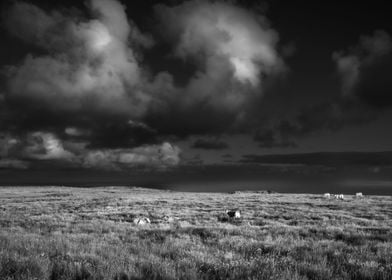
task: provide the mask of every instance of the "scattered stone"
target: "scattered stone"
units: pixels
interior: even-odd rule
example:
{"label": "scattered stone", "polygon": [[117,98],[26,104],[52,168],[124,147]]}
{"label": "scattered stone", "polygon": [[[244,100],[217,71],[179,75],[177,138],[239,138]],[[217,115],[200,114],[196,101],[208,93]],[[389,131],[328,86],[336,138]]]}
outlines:
{"label": "scattered stone", "polygon": [[239,218],[241,217],[240,212],[239,210],[228,210],[230,211],[226,211],[226,214],[231,218]]}
{"label": "scattered stone", "polygon": [[139,218],[135,218],[133,221],[134,224],[137,225],[141,225],[150,224],[151,222],[149,218],[145,217],[137,217]]}

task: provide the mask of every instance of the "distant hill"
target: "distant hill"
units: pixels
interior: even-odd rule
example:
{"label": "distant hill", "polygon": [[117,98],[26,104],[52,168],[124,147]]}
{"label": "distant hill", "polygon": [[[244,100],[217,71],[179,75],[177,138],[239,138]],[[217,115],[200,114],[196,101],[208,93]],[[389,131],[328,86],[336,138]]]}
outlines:
{"label": "distant hill", "polygon": [[388,151],[384,152],[326,152],[308,153],[286,154],[258,155],[244,155],[240,162],[243,163],[252,163],[275,164],[295,164],[318,165],[334,166],[351,165],[358,165],[381,166],[392,165],[392,151]]}

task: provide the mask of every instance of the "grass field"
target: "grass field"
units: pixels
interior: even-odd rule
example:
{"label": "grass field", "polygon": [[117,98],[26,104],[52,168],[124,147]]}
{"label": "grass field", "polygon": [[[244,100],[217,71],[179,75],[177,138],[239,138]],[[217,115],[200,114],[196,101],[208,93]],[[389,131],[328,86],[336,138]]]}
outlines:
{"label": "grass field", "polygon": [[[348,195],[345,201],[323,199],[322,195],[263,193],[248,192],[231,194],[219,193],[186,193],[135,188],[109,187],[104,188],[30,187],[1,188],[0,189],[0,279],[192,279],[392,279],[392,196],[365,196],[362,200]],[[224,209],[240,209],[242,218],[233,220],[226,218]],[[148,217],[152,224],[134,225],[133,219],[140,216]]]}

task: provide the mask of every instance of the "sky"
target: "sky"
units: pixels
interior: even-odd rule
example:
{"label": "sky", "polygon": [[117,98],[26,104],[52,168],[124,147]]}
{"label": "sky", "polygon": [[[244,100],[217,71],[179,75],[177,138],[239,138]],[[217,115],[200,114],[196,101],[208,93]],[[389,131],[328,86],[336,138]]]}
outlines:
{"label": "sky", "polygon": [[[332,167],[341,170],[343,158],[346,165],[361,167],[351,174],[359,174],[364,170],[378,170],[388,177],[391,159],[380,158],[380,152],[392,151],[392,26],[387,4],[382,1],[363,2],[297,1],[268,0],[264,1],[200,1],[196,0],[144,1],[98,0],[76,1],[31,1],[3,1],[1,5],[0,46],[0,183],[56,183],[56,178],[67,178],[67,172],[74,172],[72,183],[90,182],[128,182],[131,178],[152,178],[156,184],[169,182],[162,177],[181,177],[185,170],[203,176],[203,168],[211,167],[216,177],[225,177],[220,168],[233,172],[255,165],[262,169],[267,164],[274,164],[278,178],[287,168],[287,164],[300,165],[301,175],[316,165],[325,171]],[[309,153],[321,160],[310,161],[303,155]],[[253,172],[264,179],[265,169]],[[56,174],[55,178],[45,180],[47,173]],[[247,176],[238,171],[238,178]],[[358,153],[362,153],[359,165]]]}

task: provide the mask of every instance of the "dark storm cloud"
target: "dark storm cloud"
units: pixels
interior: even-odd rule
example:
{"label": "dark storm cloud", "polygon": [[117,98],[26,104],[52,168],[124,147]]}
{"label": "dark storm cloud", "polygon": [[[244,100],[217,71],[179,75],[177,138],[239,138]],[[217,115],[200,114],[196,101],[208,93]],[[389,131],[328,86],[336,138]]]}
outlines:
{"label": "dark storm cloud", "polygon": [[200,166],[204,164],[204,162],[200,155],[196,155],[191,158],[187,159],[184,161],[184,165],[195,166]]}
{"label": "dark storm cloud", "polygon": [[[156,8],[157,13],[162,20],[163,32],[176,39],[172,42],[174,56],[181,60],[194,61],[199,67],[185,87],[176,87],[173,83],[174,77],[168,72],[162,72],[153,77],[149,76],[140,58],[142,54],[137,46],[151,47],[152,41],[149,36],[143,35],[126,15],[124,6],[115,0],[93,0],[89,2],[90,19],[72,14],[63,14],[57,11],[45,11],[31,4],[15,3],[6,15],[6,24],[11,33],[25,41],[36,45],[46,53],[42,55],[28,55],[20,65],[8,67],[9,78],[7,99],[16,102],[20,100],[19,106],[28,100],[38,107],[52,112],[88,114],[105,114],[121,115],[138,120],[152,119],[159,128],[167,125],[167,111],[176,108],[175,115],[183,115],[182,119],[191,126],[200,131],[193,119],[200,116],[197,111],[205,112],[209,115],[226,114],[222,121],[217,121],[214,126],[222,126],[224,121],[228,127],[240,117],[246,102],[253,97],[260,94],[265,77],[283,71],[284,65],[276,50],[278,35],[276,31],[269,27],[266,19],[251,12],[227,3],[200,1],[190,1],[178,6],[170,7],[161,5]],[[209,131],[209,121],[201,119],[198,123],[202,123]],[[160,119],[165,125],[159,123]]]}
{"label": "dark storm cloud", "polygon": [[128,22],[126,18],[124,7],[116,1],[107,1],[95,0],[90,2],[90,11],[96,16],[90,20],[83,20],[76,17],[63,15],[55,11],[49,13],[31,4],[19,3],[14,4],[7,15],[6,24],[11,33],[29,43],[34,44],[43,50],[47,54],[41,55],[28,55],[20,65],[9,67],[9,78],[7,98],[11,100],[28,100],[37,106],[52,111],[59,111],[71,113],[94,110],[125,114],[131,117],[139,116],[146,108],[145,102],[147,98],[137,87],[141,77],[141,71],[134,51],[128,44],[128,37],[134,45],[145,41],[141,36],[130,36],[131,32],[135,27]]}
{"label": "dark storm cloud", "polygon": [[31,46],[31,53],[22,58],[19,63],[4,67],[2,78],[6,83],[5,91],[0,94],[2,136],[8,139],[6,151],[2,157],[4,162],[20,158],[37,161],[65,161],[76,166],[90,167],[119,168],[137,165],[169,166],[178,164],[180,157],[180,148],[167,143],[167,139],[192,135],[208,135],[226,131],[245,123],[249,104],[263,96],[265,83],[285,70],[284,62],[277,51],[279,38],[277,31],[270,27],[267,19],[232,3],[203,1],[190,1],[174,6],[158,5],[155,10],[161,27],[160,32],[172,48],[169,54],[175,62],[188,62],[194,65],[194,72],[182,86],[177,85],[175,75],[168,70],[152,74],[149,67],[143,59],[144,51],[160,44],[149,35],[142,33],[126,13],[126,6],[116,0],[89,0],[86,5],[87,10],[45,10],[33,4],[20,2],[14,2],[4,14],[5,25],[10,34]]}
{"label": "dark storm cloud", "polygon": [[346,98],[357,98],[362,102],[376,108],[384,108],[392,106],[392,81],[391,77],[392,69],[392,40],[389,34],[384,31],[378,30],[371,36],[362,36],[358,45],[346,51],[335,52],[333,56],[342,79],[342,89],[343,93]]}
{"label": "dark storm cloud", "polygon": [[288,121],[283,120],[272,126],[261,128],[256,131],[254,135],[254,140],[258,143],[260,147],[265,148],[280,147],[282,148],[295,147],[296,145],[294,141],[291,138],[293,134],[297,134],[298,128],[293,124]]}
{"label": "dark storm cloud", "polygon": [[174,146],[167,142],[160,145],[154,145],[142,146],[131,149],[105,149],[88,151],[82,160],[82,166],[86,168],[96,168],[118,170],[140,166],[160,168],[165,168],[178,165],[180,161],[180,150],[178,147]]}
{"label": "dark storm cloud", "polygon": [[[158,5],[155,9],[161,24],[162,35],[173,47],[173,57],[185,61],[190,62],[196,66],[196,70],[184,87],[177,87],[172,84],[175,79],[170,73],[163,73],[157,77],[161,89],[174,101],[169,104],[155,106],[157,113],[150,116],[149,121],[162,130],[166,130],[170,133],[181,132],[185,134],[207,134],[211,132],[220,132],[233,128],[243,122],[250,103],[263,95],[263,86],[267,79],[281,73],[285,68],[283,61],[277,51],[278,33],[270,27],[266,18],[228,3],[203,1],[189,1],[177,6]],[[182,115],[184,118],[175,118]]]}
{"label": "dark storm cloud", "polygon": [[45,132],[36,132],[32,133],[28,133],[22,137],[15,136],[11,134],[0,134],[0,142],[2,147],[0,151],[0,155],[4,158],[10,158],[17,157],[25,159],[36,160],[53,160],[55,159],[70,160],[75,156],[72,152],[65,150],[62,143],[54,134]]}
{"label": "dark storm cloud", "polygon": [[392,39],[385,31],[375,31],[373,36],[362,36],[358,45],[345,52],[341,51],[332,53],[340,75],[342,84],[342,91],[340,96],[330,101],[304,107],[288,119],[271,120],[254,132],[254,139],[262,148],[281,147],[295,147],[298,139],[308,136],[320,131],[336,131],[348,125],[357,125],[372,121],[376,119],[380,109],[391,107],[392,103],[392,81],[391,77],[392,69]]}
{"label": "dark storm cloud", "polygon": [[360,125],[377,119],[377,112],[359,102],[352,100],[339,99],[333,102],[326,102],[305,107],[301,109],[288,119],[279,119],[271,120],[256,130],[254,134],[253,139],[258,142],[260,147],[265,148],[279,147],[284,148],[296,147],[297,140],[321,131],[336,131],[350,125]]}
{"label": "dark storm cloud", "polygon": [[66,140],[62,140],[52,133],[44,132],[29,133],[21,137],[14,136],[9,134],[0,134],[0,142],[1,146],[0,153],[0,158],[3,166],[15,166],[19,162],[15,159],[22,159],[21,164],[30,161],[36,162],[40,161],[61,162],[67,166],[104,169],[117,170],[141,166],[148,166],[152,167],[163,168],[177,165],[180,160],[180,149],[166,142],[154,145],[145,145],[133,148],[121,148],[111,149],[107,148],[95,149],[86,149],[86,143],[69,142]]}
{"label": "dark storm cloud", "polygon": [[355,89],[355,94],[364,102],[372,107],[384,109],[392,106],[392,81],[391,77],[392,69],[392,53],[387,56],[378,58],[376,59],[369,65],[362,67],[361,73],[359,75],[358,82]]}
{"label": "dark storm cloud", "polygon": [[[10,33],[40,49],[38,54],[28,54],[20,64],[7,67],[8,89],[5,96],[5,101],[9,110],[7,126],[24,131],[42,131],[55,132],[59,136],[86,138],[98,146],[127,147],[138,145],[146,135],[145,131],[129,123],[146,113],[148,97],[141,89],[143,77],[136,48],[141,46],[148,47],[153,43],[148,36],[144,36],[131,21],[127,19],[124,6],[117,1],[95,0],[89,2],[88,7],[90,14],[88,18],[77,13],[53,11],[47,12],[34,5],[20,2],[14,4],[6,14],[5,21]],[[107,139],[111,134],[118,139],[114,140]],[[120,136],[135,138],[126,140]]]}
{"label": "dark storm cloud", "polygon": [[[263,84],[267,77],[283,72],[284,64],[276,50],[279,34],[269,26],[267,20],[233,4],[203,1],[191,1],[175,6],[157,6],[156,12],[162,24],[162,33],[171,38],[172,54],[177,60],[187,60],[196,65],[195,72],[184,86],[179,87],[173,82],[176,78],[167,70],[152,76],[143,61],[143,48],[151,48],[156,42],[148,35],[142,33],[126,15],[124,5],[115,0],[90,0],[87,5],[88,14],[76,10],[47,11],[30,3],[15,2],[4,16],[5,25],[11,34],[36,48],[18,64],[5,67],[6,90],[1,96],[3,139],[2,158],[3,166],[16,166],[18,158],[33,161],[63,161],[76,166],[115,169],[137,165],[169,166],[178,164],[180,157],[180,149],[164,141],[166,137],[209,134],[227,130],[241,122],[251,100],[262,96]],[[224,148],[224,143],[199,142],[203,148]]]}
{"label": "dark storm cloud", "polygon": [[127,123],[117,123],[110,121],[103,121],[96,127],[91,127],[93,128],[88,136],[90,140],[89,148],[129,148],[136,147],[140,146],[144,144],[157,144],[159,141],[158,137],[157,132],[146,125],[142,123],[131,121]]}
{"label": "dark storm cloud", "polygon": [[[263,82],[261,74],[267,75],[275,71],[280,71],[283,64],[275,48],[278,41],[278,33],[269,26],[267,19],[244,9],[226,3],[218,2],[213,3],[206,1],[189,1],[175,7],[157,6],[156,10],[166,28],[168,36],[172,37],[176,40],[175,55],[183,59],[193,59],[198,63],[202,64],[204,69],[191,82],[190,87],[195,86],[191,83],[196,83],[198,88],[203,88],[202,81],[206,79],[219,84],[221,78],[231,82],[232,80],[255,87]],[[218,103],[233,102],[232,92],[228,92],[225,100],[220,99]]]}
{"label": "dark storm cloud", "polygon": [[29,167],[29,163],[26,161],[24,161],[16,159],[0,159],[0,169],[28,169]]}
{"label": "dark storm cloud", "polygon": [[221,140],[217,139],[198,139],[193,143],[192,148],[198,149],[213,150],[219,150],[228,149],[229,147],[229,145],[225,142]]}
{"label": "dark storm cloud", "polygon": [[4,107],[2,121],[7,132],[0,132],[5,144],[2,149],[2,166],[16,166],[14,157],[38,161],[57,160],[84,167],[113,168],[131,167],[137,165],[166,166],[178,164],[180,151],[177,147],[163,141],[159,145],[155,138],[156,132],[138,119],[145,115],[150,96],[142,90],[145,80],[137,49],[150,46],[154,43],[149,36],[144,36],[126,15],[125,8],[120,2],[108,0],[93,0],[88,3],[90,13],[87,17],[75,12],[45,11],[31,4],[18,2],[13,4],[5,15],[5,23],[10,33],[27,43],[34,45],[40,51],[26,56],[20,64],[6,67],[7,91],[2,96],[0,106]]}

